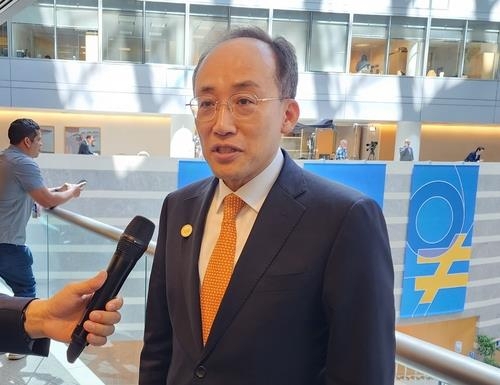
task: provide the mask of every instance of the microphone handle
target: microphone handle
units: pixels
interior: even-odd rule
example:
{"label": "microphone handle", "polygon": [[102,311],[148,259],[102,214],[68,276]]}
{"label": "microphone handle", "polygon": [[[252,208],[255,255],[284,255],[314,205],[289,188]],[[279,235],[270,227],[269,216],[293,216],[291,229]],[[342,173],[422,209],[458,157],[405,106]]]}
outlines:
{"label": "microphone handle", "polygon": [[[114,254],[108,266],[107,271],[108,275],[106,280],[102,287],[96,291],[88,305],[80,323],[76,326],[72,334],[71,341],[67,351],[67,359],[72,364],[88,344],[86,340],[88,333],[83,326],[84,322],[89,319],[89,314],[94,310],[104,310],[107,302],[116,296],[130,272],[134,267],[142,253],[134,252],[123,252],[119,247]],[[132,245],[134,248],[138,245]]]}

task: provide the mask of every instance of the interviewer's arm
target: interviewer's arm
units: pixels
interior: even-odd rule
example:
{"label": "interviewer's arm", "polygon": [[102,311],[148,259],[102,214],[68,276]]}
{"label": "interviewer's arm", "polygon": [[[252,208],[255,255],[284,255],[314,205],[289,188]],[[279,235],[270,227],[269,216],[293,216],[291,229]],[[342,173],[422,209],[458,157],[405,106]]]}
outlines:
{"label": "interviewer's arm", "polygon": [[[0,295],[0,350],[25,354],[48,355],[49,343],[48,337],[63,342],[69,342],[74,328],[80,320],[93,293],[102,286],[106,278],[106,272],[103,271],[91,279],[67,285],[53,296],[48,299],[35,299],[15,297]],[[89,333],[87,339],[89,344],[99,346],[105,344],[108,338],[114,331],[114,324],[120,321],[121,316],[118,311],[124,302],[120,297],[107,302],[106,310],[92,312],[88,321],[85,322],[84,327]]]}

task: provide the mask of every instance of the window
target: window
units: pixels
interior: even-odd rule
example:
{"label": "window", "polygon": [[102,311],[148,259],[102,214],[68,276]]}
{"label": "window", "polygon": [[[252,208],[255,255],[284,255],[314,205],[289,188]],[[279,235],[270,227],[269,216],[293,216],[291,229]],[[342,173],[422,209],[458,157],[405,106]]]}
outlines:
{"label": "window", "polygon": [[64,136],[65,134],[65,148],[64,153],[69,154],[78,154],[80,145],[87,135],[92,135],[94,138],[94,142],[91,150],[93,153],[100,154],[101,152],[101,146],[100,127],[71,127],[69,126],[65,128]]}
{"label": "window", "polygon": [[77,2],[73,0],[57,0],[56,10],[57,26],[56,34],[57,38],[57,58],[61,59],[80,60],[92,62],[97,62],[99,59],[98,53],[99,49],[98,28],[98,0],[80,0]]}
{"label": "window", "polygon": [[499,23],[472,21],[468,25],[466,40],[466,45],[464,59],[464,68],[463,75],[469,78],[482,79],[494,79],[498,68],[498,63],[499,57],[498,53],[499,33]]}
{"label": "window", "polygon": [[423,68],[425,40],[427,20],[423,18],[391,17],[390,39],[390,43],[388,59],[388,74],[394,74],[401,75],[418,76],[422,75],[422,68]]}
{"label": "window", "polygon": [[156,2],[147,2],[145,12],[145,61],[153,63],[175,64],[180,65],[184,63],[184,44],[185,4],[176,4]]}
{"label": "window", "polygon": [[267,9],[247,8],[230,8],[230,24],[231,28],[237,27],[252,26],[256,26],[267,32],[268,27],[269,13]]}
{"label": "window", "polygon": [[102,0],[103,8],[102,22],[103,26],[103,43],[103,60],[123,61],[141,63],[143,62],[143,25],[142,2],[133,0]]}
{"label": "window", "polygon": [[359,73],[380,74],[385,72],[385,66],[386,49],[388,34],[388,17],[382,16],[360,15],[354,15],[352,35],[351,59],[349,72],[354,73]]}
{"label": "window", "polygon": [[443,76],[450,77],[457,76],[459,72],[459,65],[461,61],[465,21],[457,20],[451,20],[433,19],[431,23],[431,28],[427,66],[427,76]]}
{"label": "window", "polygon": [[314,12],[312,15],[312,27],[310,61],[310,71],[317,71],[345,72],[347,52],[348,32],[349,15]]}
{"label": "window", "polygon": [[8,45],[7,28],[7,24],[6,22],[1,25],[0,26],[0,56],[8,56]]}
{"label": "window", "polygon": [[294,45],[296,52],[298,64],[298,71],[304,71],[306,67],[307,40],[309,40],[308,33],[308,13],[306,12],[297,11],[275,10],[273,15],[272,32],[273,37],[282,36]]}
{"label": "window", "polygon": [[13,55],[19,57],[30,57],[35,58],[54,57],[54,15],[53,2],[48,0],[40,0],[32,2],[33,4],[22,9],[12,19]]}
{"label": "window", "polygon": [[189,40],[191,44],[190,64],[195,65],[203,52],[227,31],[229,24],[228,13],[228,8],[224,6],[215,6],[191,5],[190,10],[190,38]]}

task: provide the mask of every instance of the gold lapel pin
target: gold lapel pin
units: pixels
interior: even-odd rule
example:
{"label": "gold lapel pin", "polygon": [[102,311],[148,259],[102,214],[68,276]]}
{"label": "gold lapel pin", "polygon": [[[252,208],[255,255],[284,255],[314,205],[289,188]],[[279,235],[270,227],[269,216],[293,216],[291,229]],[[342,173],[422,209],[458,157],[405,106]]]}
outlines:
{"label": "gold lapel pin", "polygon": [[192,233],[193,228],[192,227],[190,224],[186,224],[183,226],[182,227],[180,232],[182,237],[186,238],[190,236]]}

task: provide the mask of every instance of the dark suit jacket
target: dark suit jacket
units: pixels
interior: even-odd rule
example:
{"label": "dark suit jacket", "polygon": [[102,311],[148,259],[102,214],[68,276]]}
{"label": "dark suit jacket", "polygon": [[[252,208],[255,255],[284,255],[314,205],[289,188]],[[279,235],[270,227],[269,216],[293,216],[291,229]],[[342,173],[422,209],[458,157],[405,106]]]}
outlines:
{"label": "dark suit jacket", "polygon": [[413,161],[414,159],[413,153],[413,149],[410,147],[400,147],[399,151],[400,153],[400,161]]}
{"label": "dark suit jacket", "polygon": [[86,141],[84,139],[80,144],[78,152],[78,154],[87,154],[92,155],[93,153],[90,149],[90,148]]}
{"label": "dark suit jacket", "polygon": [[480,159],[480,155],[477,154],[476,151],[471,151],[464,160],[464,162],[478,162]]}
{"label": "dark suit jacket", "polygon": [[[280,174],[262,207],[238,261],[205,348],[202,343],[199,296],[198,258],[206,216],[217,182],[213,177],[170,193],[163,203],[156,253],[151,271],[144,340],[140,366],[140,385],[175,385],[196,384],[219,385],[393,385],[395,364],[393,267],[385,221],[378,205],[371,199],[352,189],[331,182],[305,171],[285,154],[285,162]],[[181,236],[181,229],[186,223],[194,227],[189,237]]]}
{"label": "dark suit jacket", "polygon": [[38,339],[32,340],[25,334],[22,316],[23,310],[33,298],[11,297],[0,293],[0,351],[16,353],[47,356],[49,352],[50,339]]}

